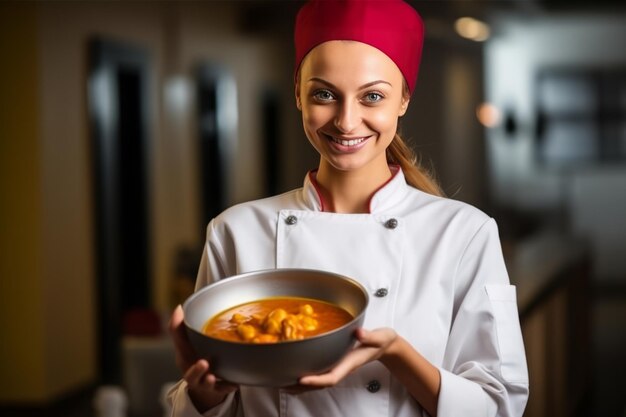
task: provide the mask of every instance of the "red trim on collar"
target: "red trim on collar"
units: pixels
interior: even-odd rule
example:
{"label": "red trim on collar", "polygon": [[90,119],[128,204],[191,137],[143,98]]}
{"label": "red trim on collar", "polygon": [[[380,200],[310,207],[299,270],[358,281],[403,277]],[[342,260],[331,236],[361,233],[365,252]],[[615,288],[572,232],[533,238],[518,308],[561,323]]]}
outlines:
{"label": "red trim on collar", "polygon": [[374,196],[383,188],[391,182],[400,171],[400,165],[391,164],[389,165],[391,172],[392,170],[392,176],[384,183],[373,192],[369,198],[367,206],[368,206],[368,211],[371,215],[372,210],[371,207],[371,203],[373,199]]}
{"label": "red trim on collar", "polygon": [[[400,166],[395,164],[390,164],[389,167],[392,172],[392,176],[372,193],[368,200],[367,207],[368,205],[368,213],[372,213],[371,207],[371,203],[374,196],[383,188],[393,180],[400,170]],[[325,210],[325,205],[321,190],[318,183],[316,179],[317,169],[309,171],[308,175],[311,182],[318,196],[320,204],[320,209],[323,213]]]}
{"label": "red trim on collar", "polygon": [[316,179],[317,169],[316,169],[309,171],[308,176],[309,174],[309,179],[311,182],[318,196],[318,198],[320,202],[320,209],[323,213],[325,210],[325,206],[324,201],[321,190],[318,183]]}

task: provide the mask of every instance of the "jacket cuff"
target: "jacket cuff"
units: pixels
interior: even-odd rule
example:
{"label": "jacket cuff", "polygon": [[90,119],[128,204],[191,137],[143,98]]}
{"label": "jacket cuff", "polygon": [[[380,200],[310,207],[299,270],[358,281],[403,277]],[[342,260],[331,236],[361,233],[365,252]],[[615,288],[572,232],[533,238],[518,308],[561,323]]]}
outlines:
{"label": "jacket cuff", "polygon": [[222,403],[207,411],[203,414],[199,413],[193,404],[187,393],[187,385],[185,381],[181,380],[170,389],[168,396],[172,409],[172,417],[226,417],[232,415],[232,410],[236,409],[235,405],[236,397],[236,391],[228,394]]}
{"label": "jacket cuff", "polygon": [[440,391],[438,400],[437,413],[438,417],[456,417],[460,416],[469,417],[479,417],[492,416],[496,415],[497,410],[497,406],[493,399],[485,392],[479,384],[454,374],[443,369],[439,369],[441,377]]}

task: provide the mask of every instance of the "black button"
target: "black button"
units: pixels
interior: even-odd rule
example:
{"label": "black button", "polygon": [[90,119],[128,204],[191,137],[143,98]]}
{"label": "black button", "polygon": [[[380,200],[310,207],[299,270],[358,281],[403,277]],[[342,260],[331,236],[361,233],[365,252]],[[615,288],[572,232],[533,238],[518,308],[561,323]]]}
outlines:
{"label": "black button", "polygon": [[296,216],[292,215],[289,215],[285,220],[286,224],[290,225],[294,225],[296,224],[298,220]]}
{"label": "black button", "polygon": [[379,391],[381,387],[381,386],[380,382],[376,380],[373,380],[369,382],[368,383],[366,387],[367,389],[370,393],[375,393]]}
{"label": "black button", "polygon": [[384,297],[388,295],[388,290],[385,288],[380,288],[373,294],[377,297]]}
{"label": "black button", "polygon": [[395,218],[391,218],[385,222],[385,227],[389,229],[394,229],[398,226],[398,222]]}

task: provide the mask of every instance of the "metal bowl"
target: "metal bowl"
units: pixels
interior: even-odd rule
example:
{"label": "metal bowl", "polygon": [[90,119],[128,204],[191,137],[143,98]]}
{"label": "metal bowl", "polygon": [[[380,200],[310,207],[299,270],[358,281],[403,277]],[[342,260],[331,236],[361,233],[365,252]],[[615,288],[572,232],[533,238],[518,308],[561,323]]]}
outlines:
{"label": "metal bowl", "polygon": [[[212,372],[218,377],[236,384],[278,387],[296,384],[299,378],[305,375],[321,373],[331,368],[355,345],[354,330],[362,326],[369,297],[363,286],[351,278],[323,271],[304,269],[274,269],[246,273],[224,279],[201,289],[188,298],[183,305],[186,327],[190,342],[198,355],[209,360]],[[345,309],[354,316],[352,321],[334,330],[302,340],[281,342],[270,344],[252,344],[227,341],[208,336],[202,333],[202,328],[208,319],[227,309],[240,304],[274,296],[288,296],[312,298],[332,303]]]}

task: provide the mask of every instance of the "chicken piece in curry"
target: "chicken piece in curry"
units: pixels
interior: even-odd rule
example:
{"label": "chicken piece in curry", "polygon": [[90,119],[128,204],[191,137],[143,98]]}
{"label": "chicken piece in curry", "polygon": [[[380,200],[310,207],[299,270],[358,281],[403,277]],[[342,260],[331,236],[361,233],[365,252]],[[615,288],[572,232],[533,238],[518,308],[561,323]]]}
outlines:
{"label": "chicken piece in curry", "polygon": [[203,329],[204,333],[210,336],[231,341],[250,343],[274,343],[284,341],[299,340],[326,332],[337,328],[351,321],[354,317],[341,307],[325,302],[312,299],[293,297],[277,297],[259,300],[234,307],[223,312],[208,320]]}

